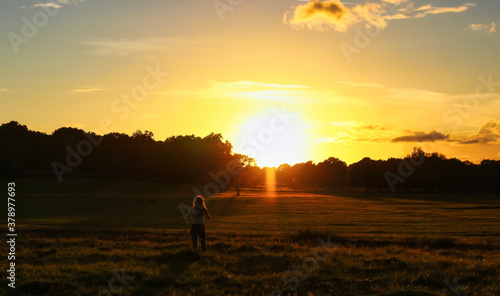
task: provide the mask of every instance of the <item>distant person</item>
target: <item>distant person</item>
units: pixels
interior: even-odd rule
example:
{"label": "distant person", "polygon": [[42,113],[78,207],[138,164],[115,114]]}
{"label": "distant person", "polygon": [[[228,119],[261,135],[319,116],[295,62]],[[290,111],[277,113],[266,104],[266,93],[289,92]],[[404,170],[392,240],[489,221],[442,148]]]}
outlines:
{"label": "distant person", "polygon": [[193,202],[193,207],[189,210],[187,214],[186,219],[192,218],[191,228],[190,232],[192,240],[192,245],[194,250],[197,251],[197,246],[198,236],[200,239],[200,243],[203,251],[207,251],[206,244],[206,233],[204,217],[207,216],[208,220],[212,219],[211,218],[202,196],[198,194],[195,198]]}

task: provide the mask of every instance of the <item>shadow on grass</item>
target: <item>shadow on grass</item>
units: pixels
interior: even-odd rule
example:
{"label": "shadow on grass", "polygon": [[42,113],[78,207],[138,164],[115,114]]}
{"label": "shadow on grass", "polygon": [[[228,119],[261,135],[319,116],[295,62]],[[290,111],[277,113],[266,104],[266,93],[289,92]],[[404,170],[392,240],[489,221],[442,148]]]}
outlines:
{"label": "shadow on grass", "polygon": [[409,290],[405,291],[402,291],[388,292],[381,294],[377,294],[377,296],[431,296],[442,295],[439,293],[431,293],[424,291],[416,291]]}
{"label": "shadow on grass", "polygon": [[187,265],[200,260],[201,256],[200,254],[194,251],[189,249],[185,249],[177,252],[178,253],[164,253],[160,255],[152,256],[144,258],[148,259],[157,263],[162,263],[172,265],[180,265],[180,267],[187,267]]}
{"label": "shadow on grass", "polygon": [[308,229],[302,229],[297,233],[289,236],[290,241],[303,242],[307,243],[318,244],[318,237],[325,242],[329,237],[329,242],[344,246],[367,247],[384,247],[392,245],[410,248],[427,249],[437,250],[444,249],[451,249],[470,250],[474,249],[489,250],[493,250],[498,248],[498,244],[492,241],[490,242],[487,241],[482,243],[464,243],[453,237],[416,236],[408,237],[409,236],[393,237],[370,237],[366,238],[353,236],[335,235],[330,235],[329,233],[320,231],[315,231]]}
{"label": "shadow on grass", "polygon": [[382,201],[386,202],[389,198],[393,203],[397,200],[404,201],[405,204],[412,204],[407,201],[414,201],[419,203],[424,202],[442,202],[468,204],[493,204],[497,205],[500,201],[500,194],[464,193],[421,193],[401,191],[400,192],[382,191],[381,192],[373,191],[368,192],[362,188],[344,187],[336,187],[338,188],[326,189],[317,189],[311,188],[302,191],[305,193],[327,195],[331,195],[362,200],[373,201]]}
{"label": "shadow on grass", "polygon": [[49,295],[54,296],[79,295],[77,286],[72,284],[60,282],[51,282],[35,281],[31,281],[20,285],[16,289],[15,293],[11,295]]}

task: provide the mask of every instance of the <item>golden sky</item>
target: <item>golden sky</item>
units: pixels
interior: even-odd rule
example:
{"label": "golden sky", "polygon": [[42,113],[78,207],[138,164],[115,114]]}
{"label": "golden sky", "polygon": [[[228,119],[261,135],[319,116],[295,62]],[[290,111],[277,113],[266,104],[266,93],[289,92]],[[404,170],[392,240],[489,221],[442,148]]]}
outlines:
{"label": "golden sky", "polygon": [[464,160],[500,159],[500,45],[495,25],[500,22],[500,2],[491,0],[471,2],[449,0],[435,1],[413,0],[321,1],[207,0],[165,1],[97,0],[33,1],[0,2],[1,35],[0,76],[0,123],[16,120],[32,129],[50,133],[61,126],[71,126],[100,133],[115,131],[130,134],[137,129],[153,131],[156,141],[174,135],[220,133],[235,145],[235,150],[255,157],[260,165],[274,165],[312,160],[317,163],[332,155],[351,164],[366,156],[376,159],[405,156],[417,145],[427,152],[437,152]]}

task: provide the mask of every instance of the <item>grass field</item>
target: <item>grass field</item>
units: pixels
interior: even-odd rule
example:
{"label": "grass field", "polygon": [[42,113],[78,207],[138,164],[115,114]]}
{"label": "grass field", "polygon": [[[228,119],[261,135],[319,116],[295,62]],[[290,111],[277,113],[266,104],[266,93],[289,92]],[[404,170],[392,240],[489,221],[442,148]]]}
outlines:
{"label": "grass field", "polygon": [[[210,200],[208,206],[213,219],[207,222],[208,253],[195,253],[190,250],[189,226],[182,219],[179,205],[190,205],[193,186],[174,186],[157,183],[114,181],[74,178],[60,184],[54,179],[17,179],[16,218],[17,222],[16,289],[7,288],[7,280],[2,276],[0,293],[12,295],[279,295],[278,290],[284,295],[500,295],[500,200],[499,196],[423,195],[357,192],[351,188],[328,193],[309,191],[279,190],[275,192],[246,189],[239,197],[228,191]],[[4,242],[0,249],[5,256],[8,252]],[[6,260],[2,260],[2,270],[7,270]]]}

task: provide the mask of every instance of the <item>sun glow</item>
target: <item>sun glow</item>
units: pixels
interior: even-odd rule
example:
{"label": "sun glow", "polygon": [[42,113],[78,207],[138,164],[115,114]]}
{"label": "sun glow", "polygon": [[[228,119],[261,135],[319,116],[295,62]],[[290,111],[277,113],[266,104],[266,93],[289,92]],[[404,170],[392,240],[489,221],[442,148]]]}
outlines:
{"label": "sun glow", "polygon": [[276,191],[276,168],[272,167],[267,167],[265,168],[266,180],[266,192],[267,190],[269,196],[274,196],[274,192]]}
{"label": "sun glow", "polygon": [[309,141],[306,131],[307,126],[300,115],[285,108],[279,107],[274,107],[249,118],[243,125],[239,126],[237,131],[235,151],[245,154],[255,159],[258,166],[263,167],[276,167],[284,163],[293,164],[307,160],[308,145]]}

